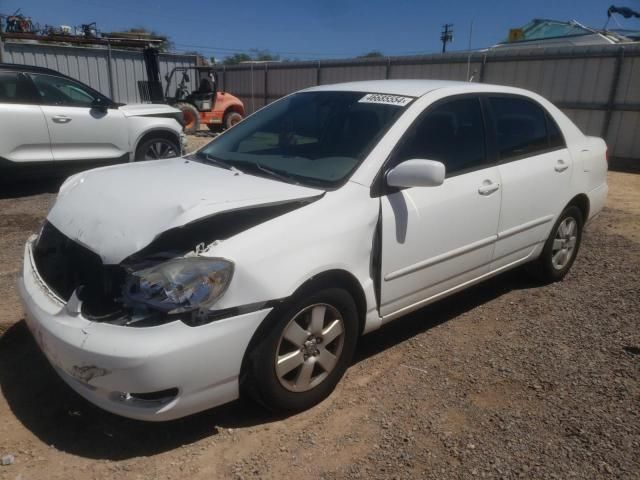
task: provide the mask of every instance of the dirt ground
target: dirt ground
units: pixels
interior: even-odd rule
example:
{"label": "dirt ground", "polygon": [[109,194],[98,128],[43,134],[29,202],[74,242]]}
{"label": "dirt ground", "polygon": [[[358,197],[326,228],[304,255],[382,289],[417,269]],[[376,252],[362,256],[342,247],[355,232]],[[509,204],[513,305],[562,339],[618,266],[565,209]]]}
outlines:
{"label": "dirt ground", "polygon": [[356,359],[333,395],[317,407],[291,417],[275,417],[244,400],[171,423],[151,424],[121,418],[99,410],[79,397],[59,379],[38,350],[25,325],[14,285],[26,237],[37,229],[54,198],[55,183],[2,191],[0,202],[0,456],[14,455],[14,463],[0,468],[0,479],[149,479],[408,478],[640,478],[640,175],[609,173],[610,196],[605,211],[587,229],[577,262],[564,282],[545,287],[530,282],[521,271],[508,273],[411,315],[361,339]]}

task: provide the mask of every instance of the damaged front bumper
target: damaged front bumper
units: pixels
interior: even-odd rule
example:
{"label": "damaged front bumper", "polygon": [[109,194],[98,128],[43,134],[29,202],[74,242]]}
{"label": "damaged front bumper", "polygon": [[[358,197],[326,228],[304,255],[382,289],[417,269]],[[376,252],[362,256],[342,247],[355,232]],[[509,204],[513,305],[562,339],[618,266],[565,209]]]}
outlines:
{"label": "damaged front bumper", "polygon": [[143,420],[160,421],[178,418],[228,402],[238,398],[240,369],[245,350],[252,336],[271,309],[265,309],[217,321],[198,327],[190,327],[179,321],[153,327],[133,328],[89,321],[83,317],[72,299],[67,304],[54,294],[39,276],[33,260],[32,247],[35,237],[31,237],[25,248],[23,275],[19,277],[18,288],[25,309],[26,321],[37,343],[59,375],[78,393],[101,408],[120,415]]}

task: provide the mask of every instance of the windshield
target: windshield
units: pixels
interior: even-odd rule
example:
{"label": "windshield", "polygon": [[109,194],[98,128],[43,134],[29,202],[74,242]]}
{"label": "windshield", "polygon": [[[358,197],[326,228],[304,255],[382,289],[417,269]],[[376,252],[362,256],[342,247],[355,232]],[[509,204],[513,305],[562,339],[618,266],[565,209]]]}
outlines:
{"label": "windshield", "polygon": [[323,91],[299,93],[289,96],[270,105],[243,121],[199,151],[195,156],[202,161],[228,168],[235,168],[244,172],[311,186],[330,187],[339,185],[353,172],[395,120],[413,99],[406,97],[350,92]]}

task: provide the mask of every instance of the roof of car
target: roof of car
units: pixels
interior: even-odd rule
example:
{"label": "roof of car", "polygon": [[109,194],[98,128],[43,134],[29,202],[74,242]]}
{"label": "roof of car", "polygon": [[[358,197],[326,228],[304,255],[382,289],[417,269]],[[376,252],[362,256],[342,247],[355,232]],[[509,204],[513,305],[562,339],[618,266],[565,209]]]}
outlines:
{"label": "roof of car", "polygon": [[7,70],[27,72],[54,74],[57,75],[64,75],[59,72],[55,70],[43,67],[27,65],[6,63],[0,63],[0,70]]}
{"label": "roof of car", "polygon": [[371,93],[379,93],[417,97],[421,96],[431,91],[446,87],[472,86],[473,84],[469,82],[440,80],[431,80],[407,79],[405,80],[384,80],[362,81],[335,84],[318,86],[307,89],[304,91],[353,91]]}

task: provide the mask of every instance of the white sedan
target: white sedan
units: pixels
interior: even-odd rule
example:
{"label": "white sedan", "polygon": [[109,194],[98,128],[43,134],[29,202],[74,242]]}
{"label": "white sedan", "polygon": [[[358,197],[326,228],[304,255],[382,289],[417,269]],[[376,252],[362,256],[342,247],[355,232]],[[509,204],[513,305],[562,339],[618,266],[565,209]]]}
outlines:
{"label": "white sedan", "polygon": [[31,332],[57,372],[73,389],[98,406],[124,416],[146,420],[170,420],[231,401],[246,393],[273,410],[298,410],[311,407],[329,395],[351,362],[358,337],[421,307],[526,262],[543,282],[562,280],[576,258],[584,225],[602,210],[607,193],[605,142],[583,134],[558,108],[537,94],[516,88],[446,81],[394,80],[319,86],[292,94],[260,110],[189,157],[95,169],[72,177],[64,183],[40,233],[27,241],[19,288]]}

